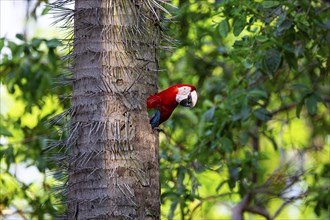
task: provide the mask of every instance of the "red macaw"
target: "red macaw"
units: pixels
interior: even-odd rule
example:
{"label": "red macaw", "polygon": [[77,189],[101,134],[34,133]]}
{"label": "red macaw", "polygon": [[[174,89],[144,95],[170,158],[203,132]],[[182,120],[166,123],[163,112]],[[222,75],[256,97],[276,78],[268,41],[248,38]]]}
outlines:
{"label": "red macaw", "polygon": [[179,103],[182,106],[191,108],[195,106],[197,101],[197,94],[196,89],[194,86],[187,84],[177,84],[167,89],[149,97],[147,100],[147,105],[149,116],[150,123],[153,129],[157,128],[160,124],[168,119]]}

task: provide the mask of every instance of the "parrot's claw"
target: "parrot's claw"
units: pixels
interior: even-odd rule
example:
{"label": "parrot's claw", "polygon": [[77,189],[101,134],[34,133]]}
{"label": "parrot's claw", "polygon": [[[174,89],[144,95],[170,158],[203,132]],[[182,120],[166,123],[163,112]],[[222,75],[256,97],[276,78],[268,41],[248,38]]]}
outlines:
{"label": "parrot's claw", "polygon": [[164,132],[164,130],[158,127],[154,127],[153,130],[153,131]]}

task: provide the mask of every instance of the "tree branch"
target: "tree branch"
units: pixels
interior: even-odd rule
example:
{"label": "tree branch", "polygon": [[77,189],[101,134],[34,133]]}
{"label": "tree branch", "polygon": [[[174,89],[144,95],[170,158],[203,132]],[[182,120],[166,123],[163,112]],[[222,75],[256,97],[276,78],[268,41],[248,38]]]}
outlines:
{"label": "tree branch", "polygon": [[[214,195],[198,199],[201,201],[192,209],[191,214],[191,216],[193,216],[193,213],[202,205],[204,201],[209,201],[216,200],[221,197],[226,196],[232,195],[233,193],[231,192],[227,192],[229,193],[223,193],[218,195]],[[193,218],[191,217],[190,217],[191,220]]]}
{"label": "tree branch", "polygon": [[[273,111],[271,113],[272,116],[277,114],[281,112],[289,110],[297,106],[298,104],[298,102],[294,102],[286,105],[284,105]],[[326,97],[323,99],[324,103],[330,103],[330,97]]]}
{"label": "tree branch", "polygon": [[271,112],[272,117],[273,116],[279,113],[284,111],[289,110],[297,106],[298,104],[299,103],[295,102],[290,104],[284,105],[275,110]]}
{"label": "tree branch", "polygon": [[249,204],[251,197],[250,199],[250,194],[246,194],[248,195],[245,195],[243,199],[233,207],[233,211],[232,220],[244,220],[244,218],[243,214],[245,209],[248,205],[248,202]]}
{"label": "tree branch", "polygon": [[249,212],[260,215],[264,217],[268,220],[272,220],[272,219],[267,209],[262,207],[248,207],[243,210]]}
{"label": "tree branch", "polygon": [[276,211],[273,216],[272,219],[275,219],[287,205],[295,201],[295,200],[304,198],[307,194],[306,192],[303,193],[297,196],[291,197],[285,200],[281,205]]}

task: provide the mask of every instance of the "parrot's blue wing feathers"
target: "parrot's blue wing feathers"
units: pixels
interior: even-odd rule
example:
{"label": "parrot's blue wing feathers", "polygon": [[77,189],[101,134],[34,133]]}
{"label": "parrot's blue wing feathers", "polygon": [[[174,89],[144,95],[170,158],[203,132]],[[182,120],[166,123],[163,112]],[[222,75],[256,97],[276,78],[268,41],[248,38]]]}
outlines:
{"label": "parrot's blue wing feathers", "polygon": [[150,123],[152,127],[153,128],[158,127],[160,119],[160,110],[158,109],[154,109],[150,111],[149,112],[149,117]]}

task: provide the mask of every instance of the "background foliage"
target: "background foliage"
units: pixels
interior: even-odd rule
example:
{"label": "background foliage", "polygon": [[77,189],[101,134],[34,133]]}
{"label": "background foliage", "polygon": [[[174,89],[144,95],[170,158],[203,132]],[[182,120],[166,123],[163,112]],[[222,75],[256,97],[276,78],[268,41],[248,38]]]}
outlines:
{"label": "background foliage", "polygon": [[[1,214],[12,213],[18,214],[25,218],[38,217],[39,220],[47,216],[54,216],[57,211],[53,206],[54,199],[50,190],[53,180],[45,173],[54,166],[48,163],[44,151],[49,144],[48,139],[58,139],[55,129],[48,126],[48,121],[55,115],[61,112],[66,103],[60,100],[60,94],[65,94],[65,89],[60,87],[55,87],[53,83],[58,76],[63,65],[56,48],[60,45],[59,40],[53,39],[49,40],[45,39],[35,38],[28,40],[21,34],[17,34],[14,41],[2,38],[0,43],[1,57],[2,62],[1,67],[1,121],[0,134],[2,135],[0,152],[1,156]],[[25,176],[23,172],[28,172],[30,166],[31,173],[37,176]]]}
{"label": "background foliage", "polygon": [[[329,115],[330,91],[329,67],[330,63],[330,4],[325,1],[234,1],[230,0],[216,1],[173,0],[173,4],[179,8],[170,8],[174,22],[165,23],[163,28],[177,41],[172,49],[161,54],[162,71],[159,76],[159,88],[164,89],[173,84],[182,82],[197,85],[199,94],[199,104],[192,110],[178,108],[169,121],[163,125],[164,132],[160,133],[161,147],[162,216],[166,219],[230,219],[232,208],[243,208],[246,217],[253,218],[263,216],[267,219],[275,217],[282,219],[329,219],[330,194],[326,193],[330,188],[330,119]],[[1,215],[16,213],[24,218],[51,218],[59,211],[54,194],[49,189],[57,181],[44,173],[55,166],[46,162],[43,149],[47,147],[47,139],[59,138],[45,122],[70,104],[62,95],[69,92],[69,88],[54,86],[53,82],[65,64],[59,57],[59,41],[55,39],[26,38],[18,33],[16,40],[0,39],[1,59],[1,104],[1,140]],[[17,172],[17,166],[36,167],[41,174],[39,179],[28,181],[21,179]]]}

